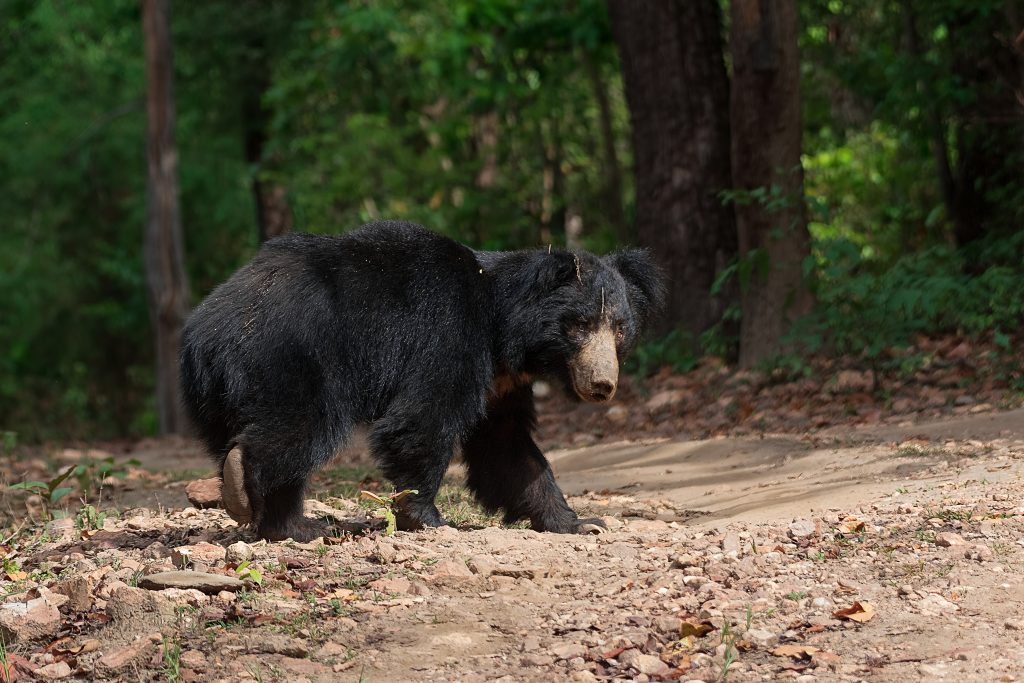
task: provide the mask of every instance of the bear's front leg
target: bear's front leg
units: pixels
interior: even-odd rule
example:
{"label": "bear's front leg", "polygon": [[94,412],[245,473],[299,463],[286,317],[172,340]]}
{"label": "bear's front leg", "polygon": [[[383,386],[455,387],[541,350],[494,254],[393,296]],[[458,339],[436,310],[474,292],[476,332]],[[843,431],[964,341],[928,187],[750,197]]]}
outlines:
{"label": "bear's front leg", "polygon": [[399,492],[408,490],[416,492],[401,497],[396,506],[396,522],[399,529],[410,531],[430,527],[439,527],[447,524],[435,504],[435,499],[449,464],[454,444],[454,438],[435,428],[422,416],[394,412],[376,423],[370,438],[373,456],[386,478],[391,481]]}
{"label": "bear's front leg", "polygon": [[500,396],[493,397],[489,403],[486,417],[477,425],[463,445],[463,454],[468,470],[468,485],[480,503],[489,511],[504,510],[506,524],[528,517],[534,530],[561,533],[588,532],[605,528],[605,524],[597,518],[581,519],[566,503],[548,462],[533,440],[530,433],[536,421],[531,387],[527,384]]}

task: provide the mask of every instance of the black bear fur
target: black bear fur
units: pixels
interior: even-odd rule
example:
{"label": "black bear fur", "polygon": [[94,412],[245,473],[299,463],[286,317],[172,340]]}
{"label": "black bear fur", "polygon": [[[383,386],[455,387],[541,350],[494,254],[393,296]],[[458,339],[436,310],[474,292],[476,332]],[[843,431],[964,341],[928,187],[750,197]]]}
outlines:
{"label": "black bear fur", "polygon": [[[244,455],[244,483],[259,534],[266,538],[308,540],[323,530],[301,513],[307,477],[330,460],[358,424],[371,424],[371,450],[384,475],[398,488],[419,491],[404,499],[401,521],[406,528],[445,524],[433,501],[455,450],[460,446],[468,469],[468,485],[487,510],[503,510],[506,522],[527,518],[540,531],[573,532],[583,523],[565,501],[547,462],[531,436],[535,423],[531,379],[546,376],[580,395],[572,374],[588,335],[600,326],[613,330],[616,361],[629,351],[662,298],[662,279],[647,252],[632,249],[600,258],[589,253],[547,249],[510,252],[478,252],[412,223],[375,222],[343,236],[288,235],[268,241],[254,258],[208,296],[187,320],[181,342],[181,374],[184,401],[202,439],[221,466],[231,448],[240,447]],[[606,386],[582,398],[605,401],[615,391]]]}

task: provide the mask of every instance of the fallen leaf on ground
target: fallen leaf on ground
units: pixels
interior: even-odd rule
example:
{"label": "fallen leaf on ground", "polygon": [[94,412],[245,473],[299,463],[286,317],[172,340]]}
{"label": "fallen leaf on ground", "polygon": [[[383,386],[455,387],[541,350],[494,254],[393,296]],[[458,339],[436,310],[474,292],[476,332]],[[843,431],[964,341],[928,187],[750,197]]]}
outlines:
{"label": "fallen leaf on ground", "polygon": [[838,610],[833,615],[834,618],[842,620],[849,620],[861,623],[871,620],[875,615],[875,607],[869,603],[857,601],[852,606]]}
{"label": "fallen leaf on ground", "polygon": [[819,652],[818,648],[812,646],[791,644],[786,644],[777,647],[771,651],[773,655],[784,657],[789,657],[798,660],[810,660],[815,654]]}
{"label": "fallen leaf on ground", "polygon": [[709,622],[705,621],[697,623],[687,621],[683,621],[680,627],[680,640],[690,636],[703,637],[717,629]]}
{"label": "fallen leaf on ground", "polygon": [[865,531],[865,523],[855,518],[847,518],[840,523],[839,528],[844,533],[857,533]]}

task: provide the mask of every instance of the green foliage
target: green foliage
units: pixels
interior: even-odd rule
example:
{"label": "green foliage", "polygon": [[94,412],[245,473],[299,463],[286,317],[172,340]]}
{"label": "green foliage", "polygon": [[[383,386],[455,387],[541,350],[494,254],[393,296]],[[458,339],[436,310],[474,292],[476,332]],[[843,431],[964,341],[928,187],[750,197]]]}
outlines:
{"label": "green foliage", "polygon": [[90,504],[85,504],[79,510],[75,517],[75,524],[77,528],[86,531],[101,530],[107,518],[108,514],[100,511]]}
{"label": "green foliage", "polygon": [[235,570],[237,576],[242,579],[250,581],[257,585],[262,586],[263,582],[263,576],[261,572],[248,561],[244,561],[239,564]]}
{"label": "green foliage", "polygon": [[[959,332],[976,336],[994,330],[998,338],[1006,338],[1005,331],[1019,329],[1024,311],[1024,237],[1018,236],[1011,239],[990,239],[966,253],[946,246],[936,246],[903,256],[887,268],[864,256],[864,249],[847,240],[837,239],[819,245],[818,257],[820,264],[816,311],[794,328],[791,338],[808,351],[818,351],[827,345],[836,352],[878,357],[885,348],[907,346],[916,334]],[[976,274],[968,269],[967,253],[979,255],[973,262]]]}
{"label": "green foliage", "polygon": [[[190,281],[196,301],[253,254],[258,244],[254,181],[282,187],[297,230],[339,233],[377,216],[415,220],[481,248],[509,248],[565,243],[568,220],[582,223],[581,245],[601,252],[616,246],[608,205],[598,89],[610,100],[612,141],[623,167],[625,211],[631,215],[629,115],[604,3],[493,0],[336,2],[272,0],[176,2],[172,18],[181,206]],[[816,254],[806,272],[816,282],[819,309],[793,332],[804,348],[875,355],[920,333],[956,330],[1008,339],[1021,323],[1021,244],[1015,236],[1024,218],[1024,123],[1019,114],[1019,58],[1011,50],[1005,0],[801,1],[806,190]],[[154,431],[152,344],[141,251],[145,204],[145,84],[139,4],[134,0],[10,0],[0,4],[0,138],[0,216],[0,421],[5,454],[20,440],[147,434]],[[681,372],[693,367],[698,351],[731,356],[740,312],[730,307],[723,321],[696,341],[677,333],[643,344],[626,368],[645,376],[665,364]],[[772,265],[757,248],[725,270],[715,287],[746,286]],[[792,203],[778,188],[723,190],[729,204],[758,203],[770,211]],[[967,245],[960,233],[974,226],[988,238]],[[943,157],[955,191],[942,185]],[[802,360],[794,355],[787,364],[799,373]]]}
{"label": "green foliage", "polygon": [[677,329],[660,338],[648,340],[640,343],[624,363],[623,371],[641,377],[648,377],[663,367],[671,367],[675,372],[684,373],[696,367],[700,357],[695,353],[693,340],[682,329]]}
{"label": "green foliage", "polygon": [[75,489],[71,487],[61,486],[76,470],[75,465],[47,481],[24,481],[8,486],[9,490],[22,491],[41,496],[45,501],[48,510],[57,504]]}
{"label": "green foliage", "polygon": [[381,496],[369,491],[361,491],[361,498],[370,501],[376,506],[382,510],[386,521],[385,536],[393,536],[397,530],[396,506],[405,496],[418,494],[417,490],[406,490],[399,491],[387,496]]}

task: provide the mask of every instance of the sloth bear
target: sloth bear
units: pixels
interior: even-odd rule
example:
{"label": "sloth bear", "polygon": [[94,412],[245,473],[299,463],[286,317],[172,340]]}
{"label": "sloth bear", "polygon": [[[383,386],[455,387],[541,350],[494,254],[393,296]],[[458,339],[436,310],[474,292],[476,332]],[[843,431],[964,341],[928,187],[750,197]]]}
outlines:
{"label": "sloth bear", "polygon": [[434,500],[456,447],[461,447],[471,491],[488,511],[503,511],[506,524],[528,517],[534,530],[571,533],[594,521],[581,519],[566,503],[548,463],[530,435],[536,424],[531,382],[538,377],[553,379],[582,401],[608,402],[616,391],[619,364],[663,298],[662,276],[645,250],[627,250],[600,258],[589,253],[547,249],[509,252],[476,251],[415,224],[385,220],[341,236],[291,235],[269,240],[252,260],[216,289],[194,310],[183,331],[180,356],[183,399],[195,426],[222,471],[224,508],[240,523],[253,523],[262,538],[306,541],[324,533],[320,524],[303,516],[303,490],[311,473],[331,460],[357,424],[369,424],[371,451],[383,474],[400,490],[416,490],[400,502],[399,525],[407,529],[444,525]]}

